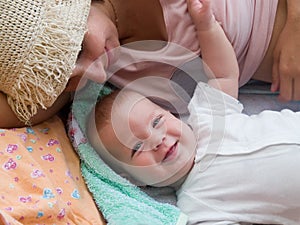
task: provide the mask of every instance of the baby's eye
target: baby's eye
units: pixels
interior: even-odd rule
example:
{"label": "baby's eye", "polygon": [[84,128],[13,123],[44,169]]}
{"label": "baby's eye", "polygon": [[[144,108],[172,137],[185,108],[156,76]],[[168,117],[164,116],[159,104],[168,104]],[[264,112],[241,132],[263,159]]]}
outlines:
{"label": "baby's eye", "polygon": [[131,157],[133,157],[136,152],[140,150],[143,144],[143,142],[139,141],[140,142],[136,143],[132,149],[132,152]]}
{"label": "baby's eye", "polygon": [[158,116],[154,119],[152,123],[152,127],[155,128],[160,122],[163,116],[161,115]]}

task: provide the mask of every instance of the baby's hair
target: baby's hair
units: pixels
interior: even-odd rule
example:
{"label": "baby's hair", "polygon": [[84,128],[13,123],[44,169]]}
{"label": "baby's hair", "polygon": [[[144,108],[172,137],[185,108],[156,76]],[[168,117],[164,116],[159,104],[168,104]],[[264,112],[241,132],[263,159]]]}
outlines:
{"label": "baby's hair", "polygon": [[118,111],[115,113],[122,113],[121,105],[131,99],[132,96],[143,96],[137,92],[130,90],[123,90],[121,91],[117,89],[99,99],[95,106],[95,121],[97,131],[100,132],[106,125],[110,124],[112,119],[111,117],[113,105],[115,104],[114,109]]}
{"label": "baby's hair", "polygon": [[100,99],[98,101],[95,106],[95,120],[96,128],[98,131],[106,125],[111,122],[111,113],[113,104],[116,98],[119,93],[119,90],[114,90],[109,94],[105,96],[104,96]]}

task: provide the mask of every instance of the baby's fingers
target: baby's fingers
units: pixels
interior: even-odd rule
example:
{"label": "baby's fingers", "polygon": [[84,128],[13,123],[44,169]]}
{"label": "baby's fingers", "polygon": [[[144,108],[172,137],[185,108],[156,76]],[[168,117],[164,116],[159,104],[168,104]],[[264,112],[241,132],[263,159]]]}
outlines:
{"label": "baby's fingers", "polygon": [[191,15],[194,16],[204,15],[211,13],[211,1],[209,0],[187,0],[188,2],[188,9]]}
{"label": "baby's fingers", "polygon": [[211,4],[211,0],[199,0],[197,1],[201,1],[200,2],[202,5],[203,10],[205,10],[209,9]]}
{"label": "baby's fingers", "polygon": [[188,9],[191,14],[196,13],[197,13],[202,10],[203,5],[201,0],[187,0]]}
{"label": "baby's fingers", "polygon": [[187,0],[188,8],[190,12],[193,11],[197,12],[201,11],[205,11],[210,9],[211,0]]}

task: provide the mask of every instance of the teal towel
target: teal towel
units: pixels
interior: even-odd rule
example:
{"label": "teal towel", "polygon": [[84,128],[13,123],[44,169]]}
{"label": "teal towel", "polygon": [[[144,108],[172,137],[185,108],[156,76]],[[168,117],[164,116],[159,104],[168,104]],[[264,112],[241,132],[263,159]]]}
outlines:
{"label": "teal towel", "polygon": [[161,225],[185,225],[187,222],[187,217],[175,206],[165,203],[158,202],[143,192],[139,188],[117,174],[106,165],[88,142],[85,135],[86,123],[86,119],[90,111],[96,102],[98,97],[109,93],[111,89],[100,84],[93,83],[89,83],[87,87],[75,94],[71,115],[68,122],[69,126],[69,134],[73,145],[77,151],[81,159],[81,166],[82,174],[93,197],[97,205],[102,213],[108,224],[117,225],[146,225],[150,224]]}

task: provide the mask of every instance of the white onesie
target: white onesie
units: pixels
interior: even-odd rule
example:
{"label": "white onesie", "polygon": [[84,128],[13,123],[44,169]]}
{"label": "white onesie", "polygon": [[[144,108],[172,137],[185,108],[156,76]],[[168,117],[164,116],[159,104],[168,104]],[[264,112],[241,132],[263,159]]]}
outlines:
{"label": "white onesie", "polygon": [[189,123],[193,128],[198,140],[197,153],[194,166],[181,188],[177,191],[178,205],[189,217],[189,224],[228,224],[253,223],[295,225],[300,223],[300,178],[299,174],[300,168],[300,112],[293,112],[289,110],[278,111],[264,111],[260,114],[249,116],[241,113],[243,108],[239,101],[201,82],[197,87],[189,106],[190,114]]}

